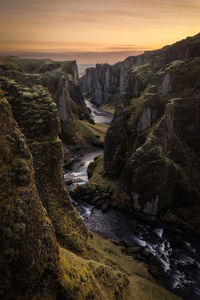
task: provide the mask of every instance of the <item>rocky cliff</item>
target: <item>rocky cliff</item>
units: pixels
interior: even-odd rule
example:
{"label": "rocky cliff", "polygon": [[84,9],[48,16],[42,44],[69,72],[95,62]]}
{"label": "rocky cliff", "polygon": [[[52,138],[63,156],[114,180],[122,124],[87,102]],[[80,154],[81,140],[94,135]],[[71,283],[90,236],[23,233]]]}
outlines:
{"label": "rocky cliff", "polygon": [[53,227],[41,202],[38,194],[34,178],[34,173],[32,157],[28,148],[25,138],[22,134],[13,117],[10,106],[0,91],[0,136],[1,140],[0,149],[0,179],[1,183],[0,188],[0,230],[1,240],[0,247],[1,251],[0,258],[0,299],[29,299],[40,293],[46,289],[54,289],[59,272],[59,253]]}
{"label": "rocky cliff", "polygon": [[115,94],[119,91],[118,87],[120,82],[120,71],[121,63],[119,63],[112,66],[108,64],[102,64],[104,65],[97,64],[95,68],[90,68],[86,69],[86,75],[80,78],[80,84],[83,92],[90,98],[92,102],[98,105],[103,105],[101,104],[105,103],[110,100],[111,95]]}
{"label": "rocky cliff", "polygon": [[[143,264],[136,262],[133,258],[122,253],[124,249],[119,245],[117,246],[110,241],[87,231],[82,220],[73,208],[63,182],[62,166],[63,162],[63,150],[61,141],[58,136],[61,129],[57,105],[49,91],[52,84],[48,85],[49,90],[42,85],[38,85],[41,81],[33,81],[41,74],[24,73],[20,71],[14,71],[16,81],[2,76],[0,78],[0,103],[0,226],[0,298],[7,300],[47,300],[59,300],[70,299],[74,300],[91,299],[137,299],[139,294],[140,299],[147,299],[150,293],[154,299],[167,299],[174,300],[179,298],[158,286]],[[38,62],[34,61],[33,65],[20,62],[25,72],[38,72]],[[73,93],[78,103],[77,86],[73,78],[73,85],[68,93]],[[51,74],[55,75],[54,64],[48,61],[46,66]],[[71,74],[67,74],[67,79],[71,81]],[[5,75],[9,71],[5,69]],[[24,84],[24,78],[28,81]]]}
{"label": "rocky cliff", "polygon": [[[72,253],[69,249],[80,253],[81,244],[77,242],[85,236],[82,229],[84,225],[72,208],[67,194],[63,187],[62,180],[55,177],[61,175],[54,169],[60,157],[53,158],[58,154],[59,145],[52,148],[52,136],[56,134],[51,127],[51,136],[43,137],[43,141],[31,140],[36,132],[36,128],[33,128],[33,132],[29,131],[30,136],[27,141],[14,119],[10,106],[0,89],[0,136],[1,140],[0,149],[0,231],[1,237],[0,250],[0,298],[7,300],[25,300],[36,299],[40,300],[89,299],[111,299],[122,298],[129,281],[126,275],[119,271],[93,260],[87,260]],[[41,105],[41,102],[52,103],[43,87],[32,90],[24,90],[12,82],[8,85],[13,92],[14,99],[18,93],[22,95],[18,102],[25,102],[28,107],[32,109],[34,114],[33,104]],[[47,171],[51,173],[59,187],[56,199],[54,193],[55,187],[46,186],[48,178]],[[88,254],[94,252],[97,260],[97,251],[88,246],[85,240],[84,247],[88,247]],[[12,94],[6,93],[13,106],[16,115],[16,108]],[[41,132],[37,126],[37,132],[41,138],[46,126],[41,123]],[[44,159],[43,174],[40,167],[42,157]],[[48,214],[42,204],[41,198],[48,209]],[[56,115],[54,111],[50,117],[51,122]],[[59,232],[58,220],[62,226],[62,232]],[[51,195],[51,199],[47,199],[47,190]],[[51,154],[45,161],[44,154]],[[59,248],[58,241],[66,248]],[[23,106],[19,106],[23,114],[24,114]],[[22,125],[22,119],[18,118],[18,122]],[[45,153],[42,155],[40,145]],[[29,149],[30,147],[33,154],[33,159]],[[37,153],[34,148],[39,148]],[[68,229],[73,222],[73,227]],[[41,112],[45,108],[41,106]],[[56,230],[56,237],[53,223]],[[52,127],[56,128],[55,123]],[[51,180],[50,184],[54,184]],[[74,222],[77,218],[78,222]]]}
{"label": "rocky cliff", "polygon": [[[27,140],[27,143],[32,154],[35,172],[35,179],[39,194],[56,230],[56,234],[58,239],[62,245],[74,246],[72,245],[74,229],[76,229],[76,234],[80,231],[83,241],[86,237],[86,231],[80,218],[74,213],[74,209],[70,201],[66,190],[64,187],[62,170],[63,158],[63,150],[62,143],[58,136],[60,132],[60,125],[57,108],[50,95],[42,86],[35,86],[31,88],[25,88],[13,81],[2,77],[0,79],[0,85],[11,105],[14,116]],[[70,214],[72,218],[68,218]],[[78,251],[78,246],[75,247]]]}
{"label": "rocky cliff", "polygon": [[158,50],[151,51],[147,51],[140,55],[136,56],[131,56],[121,62],[111,66],[107,64],[103,65],[96,65],[96,68],[90,68],[86,70],[86,74],[80,79],[80,82],[82,89],[93,102],[99,105],[112,101],[111,98],[118,98],[118,94],[124,91],[127,74],[131,67],[136,66],[140,66],[145,64],[150,63],[154,71],[157,71],[165,65],[175,60],[186,60],[190,58],[194,58],[199,56],[200,50],[200,33],[192,37],[189,37],[172,45],[168,46]]}
{"label": "rocky cliff", "polygon": [[78,84],[78,69],[75,61],[71,62],[56,62],[49,60],[20,59],[16,57],[5,57],[0,59],[0,76],[5,76],[8,78],[13,79],[18,83],[24,86],[31,88],[35,85],[41,85],[44,87],[48,88],[53,100],[57,105],[61,126],[61,131],[60,136],[66,145],[75,145],[80,144],[80,140],[78,139],[77,130],[74,120],[84,120],[93,123],[88,108],[86,107],[82,93]]}
{"label": "rocky cliff", "polygon": [[[75,212],[71,207],[67,193],[64,189],[60,171],[60,143],[56,135],[59,127],[58,116],[55,105],[47,91],[38,86],[31,89],[25,88],[8,79],[1,79],[1,83],[18,121],[17,125],[10,106],[0,89],[0,178],[1,182],[0,189],[0,233],[1,237],[0,250],[0,298],[6,300],[47,300],[60,300],[69,299],[73,300],[92,299],[102,300],[107,299],[136,299],[139,292],[140,299],[147,299],[149,292],[156,298],[175,300],[180,299],[157,285],[144,266],[128,256],[122,253],[123,248],[114,244],[110,241],[91,233],[86,241],[85,236],[86,230]],[[149,288],[142,289],[143,284]],[[59,225],[63,225],[61,233]],[[84,238],[84,248],[81,242]],[[21,131],[26,134],[27,140]],[[60,244],[66,247],[61,249]]]}
{"label": "rocky cliff", "polygon": [[200,75],[200,58],[196,58],[184,61],[180,60],[168,64],[156,72],[151,64],[131,68],[128,73],[123,99],[117,107],[112,123],[106,134],[104,145],[104,162],[100,157],[89,169],[91,178],[89,183],[74,192],[74,197],[81,192],[81,197],[87,199],[89,194],[93,202],[105,209],[109,206],[122,208],[128,211],[135,211],[150,215],[157,216],[165,220],[183,224],[195,230],[199,222],[200,204],[200,187],[199,183],[200,175],[200,162],[199,158],[200,144]]}
{"label": "rocky cliff", "polygon": [[132,69],[129,74],[126,90],[126,95],[114,118],[105,140],[105,148],[104,167],[108,176],[120,178],[123,188],[128,194],[131,200],[132,209],[148,214],[170,216],[174,215],[184,222],[191,224],[194,229],[197,224],[200,207],[199,164],[200,138],[199,133],[200,125],[199,121],[200,111],[200,88],[199,81],[200,59],[196,58],[185,62],[181,61],[176,61],[168,65],[159,72],[154,74],[147,70],[150,66],[143,66],[143,74],[140,67]]}

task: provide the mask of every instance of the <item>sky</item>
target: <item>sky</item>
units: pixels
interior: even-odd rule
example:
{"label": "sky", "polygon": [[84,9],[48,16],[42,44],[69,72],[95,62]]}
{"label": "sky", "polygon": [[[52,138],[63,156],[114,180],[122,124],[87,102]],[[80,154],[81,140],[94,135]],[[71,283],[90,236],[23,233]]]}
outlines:
{"label": "sky", "polygon": [[57,60],[72,60],[76,59],[78,63],[114,63],[122,60],[131,55],[136,55],[142,53],[146,50],[157,49],[182,39],[188,36],[196,35],[200,30],[200,0],[0,0],[0,55],[16,55],[21,57],[44,58],[51,58]]}

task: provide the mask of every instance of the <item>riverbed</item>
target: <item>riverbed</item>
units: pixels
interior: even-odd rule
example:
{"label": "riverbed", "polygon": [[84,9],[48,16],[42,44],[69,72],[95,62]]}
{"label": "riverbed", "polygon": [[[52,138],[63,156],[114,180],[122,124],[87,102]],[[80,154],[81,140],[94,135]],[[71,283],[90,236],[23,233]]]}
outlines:
{"label": "riverbed", "polygon": [[95,122],[96,123],[106,124],[110,124],[112,119],[112,114],[108,112],[106,112],[102,110],[94,104],[90,102],[90,101],[86,99],[85,102],[87,106],[91,111],[91,115]]}
{"label": "riverbed", "polygon": [[[118,240],[126,240],[130,246],[138,246],[149,252],[149,263],[158,267],[158,281],[166,288],[185,299],[196,300],[200,300],[200,242],[197,237],[189,232],[182,231],[179,227],[167,226],[157,221],[148,221],[133,215],[129,215],[123,212],[112,209],[104,213],[99,209],[80,200],[75,202],[71,199],[73,204],[83,219],[88,229],[96,232],[106,237]],[[84,184],[88,181],[87,170],[88,165],[97,156],[103,153],[103,149],[97,149],[78,158],[71,166],[70,172],[64,174],[65,179],[68,189],[78,184]],[[103,113],[100,109],[93,104],[86,102],[92,112],[95,122],[104,123],[108,115]],[[100,114],[101,119],[95,118],[100,116],[97,114]]]}

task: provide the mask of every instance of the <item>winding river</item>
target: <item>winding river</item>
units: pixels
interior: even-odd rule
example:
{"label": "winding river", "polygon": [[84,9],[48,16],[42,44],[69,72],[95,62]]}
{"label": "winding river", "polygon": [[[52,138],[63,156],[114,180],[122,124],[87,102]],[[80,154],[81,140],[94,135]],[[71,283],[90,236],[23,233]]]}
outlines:
{"label": "winding river", "polygon": [[[149,264],[158,266],[158,274],[159,281],[163,286],[184,299],[196,300],[200,300],[200,242],[198,237],[173,226],[163,226],[163,224],[158,222],[154,222],[142,219],[137,216],[129,215],[123,212],[111,209],[105,212],[80,200],[75,202],[71,199],[73,204],[83,219],[88,229],[96,232],[104,236],[118,240],[126,240],[130,246],[138,246],[148,251],[149,255]],[[74,161],[69,172],[64,174],[66,184],[69,189],[71,185],[82,184],[88,182],[87,169],[88,165],[97,156],[103,153],[103,149],[96,149],[96,150],[86,154]],[[87,106],[91,109],[91,113],[96,123],[110,123],[112,118],[111,114],[102,112],[98,107],[86,100]]]}

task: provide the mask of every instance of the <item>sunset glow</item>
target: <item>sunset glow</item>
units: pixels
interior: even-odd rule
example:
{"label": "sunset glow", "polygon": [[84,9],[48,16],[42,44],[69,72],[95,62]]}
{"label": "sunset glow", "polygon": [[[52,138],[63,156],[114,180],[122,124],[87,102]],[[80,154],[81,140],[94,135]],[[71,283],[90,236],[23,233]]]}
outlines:
{"label": "sunset glow", "polygon": [[118,0],[59,0],[55,1],[51,0],[0,0],[0,55],[16,55],[24,57],[46,57],[54,59],[62,59],[66,60],[77,59],[78,63],[87,63],[106,62],[113,63],[123,59],[130,55],[139,54],[146,50],[159,48],[163,46],[167,43],[170,44],[186,37],[197,34],[200,30],[200,2],[195,0],[170,0],[166,1],[158,0],[126,0],[122,1]]}

